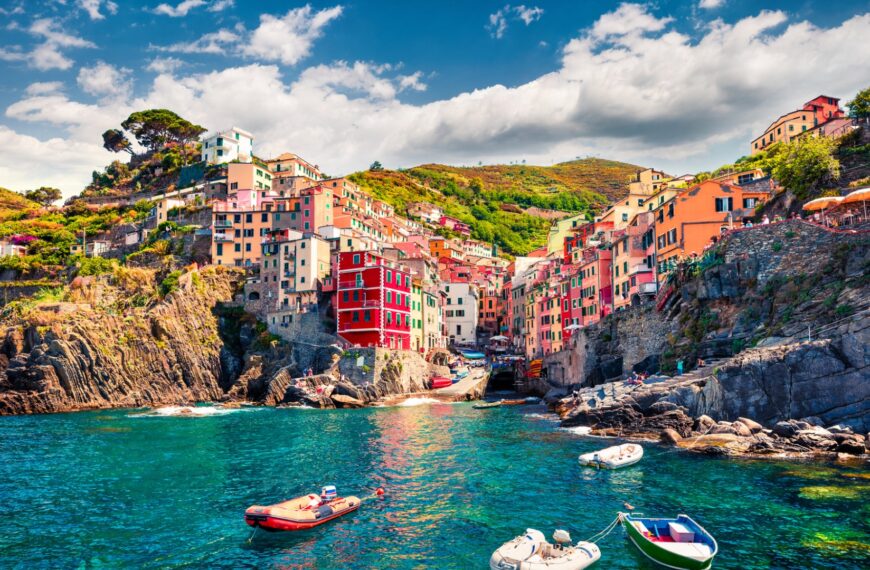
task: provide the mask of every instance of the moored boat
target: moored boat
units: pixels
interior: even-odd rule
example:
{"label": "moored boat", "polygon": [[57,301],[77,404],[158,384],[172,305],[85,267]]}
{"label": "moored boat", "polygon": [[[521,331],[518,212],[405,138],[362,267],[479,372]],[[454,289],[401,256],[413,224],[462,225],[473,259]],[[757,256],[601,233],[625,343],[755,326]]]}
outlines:
{"label": "moored boat", "polygon": [[433,376],[430,381],[430,389],[437,389],[447,387],[452,385],[452,380],[449,378],[441,376]]}
{"label": "moored boat", "polygon": [[620,520],[630,539],[644,555],[662,566],[679,570],[706,570],[711,567],[713,559],[718,551],[718,546],[714,538],[702,527],[687,515],[681,514],[674,518],[649,518],[620,512]]}
{"label": "moored boat", "polygon": [[475,409],[486,409],[498,407],[502,406],[502,402],[500,399],[499,401],[489,402],[481,402],[477,403],[472,406]]}
{"label": "moored boat", "polygon": [[490,559],[490,570],[581,570],[595,563],[601,556],[600,550],[596,544],[582,541],[572,546],[570,537],[565,530],[556,530],[553,537],[556,544],[547,542],[543,533],[529,528],[524,534],[504,544],[493,553]]}
{"label": "moored boat", "polygon": [[615,469],[632,465],[640,461],[643,456],[643,447],[637,444],[630,443],[609,447],[601,450],[580,455],[578,460],[581,465],[610,469]]}
{"label": "moored boat", "polygon": [[336,496],[334,487],[328,485],[320,495],[310,494],[272,505],[266,506],[253,505],[245,511],[245,522],[250,526],[270,531],[293,531],[309,529],[350,513],[358,509],[361,502],[356,496],[342,497]]}

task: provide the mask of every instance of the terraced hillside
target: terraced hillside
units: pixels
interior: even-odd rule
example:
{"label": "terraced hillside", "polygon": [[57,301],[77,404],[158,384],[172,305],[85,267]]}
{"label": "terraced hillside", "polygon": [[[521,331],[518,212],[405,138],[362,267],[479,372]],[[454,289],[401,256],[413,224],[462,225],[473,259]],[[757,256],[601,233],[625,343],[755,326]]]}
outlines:
{"label": "terraced hillside", "polygon": [[437,164],[428,164],[401,171],[372,170],[355,173],[351,179],[378,198],[394,206],[399,213],[406,214],[408,204],[422,200],[438,205],[449,215],[470,224],[473,238],[495,243],[509,254],[522,255],[545,243],[550,221],[544,217],[526,212],[528,208],[559,211],[567,213],[585,213],[590,217],[626,194],[629,179],[641,166],[600,159],[584,159],[558,164],[550,167],[523,165],[500,165],[469,167],[456,167]]}

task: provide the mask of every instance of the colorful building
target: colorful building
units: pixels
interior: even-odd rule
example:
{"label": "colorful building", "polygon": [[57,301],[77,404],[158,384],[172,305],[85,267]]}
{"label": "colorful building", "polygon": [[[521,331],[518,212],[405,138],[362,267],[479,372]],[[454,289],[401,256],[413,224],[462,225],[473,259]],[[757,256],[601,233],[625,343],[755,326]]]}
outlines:
{"label": "colorful building", "polygon": [[230,163],[234,161],[251,163],[253,156],[253,135],[235,126],[228,130],[206,135],[202,140],[202,148],[201,155],[202,161],[212,164]]}
{"label": "colorful building", "polygon": [[821,95],[804,104],[800,109],[784,114],[770,124],[762,135],[751,141],[751,155],[762,151],[769,146],[777,142],[788,142],[793,138],[800,135],[804,132],[826,123],[830,120],[844,118],[844,112],[840,107],[838,98]]}
{"label": "colorful building", "polygon": [[411,348],[411,275],[400,267],[371,252],[344,252],[337,255],[334,271],[336,284],[335,305],[337,334],[353,345],[364,347],[381,347],[407,350]]}

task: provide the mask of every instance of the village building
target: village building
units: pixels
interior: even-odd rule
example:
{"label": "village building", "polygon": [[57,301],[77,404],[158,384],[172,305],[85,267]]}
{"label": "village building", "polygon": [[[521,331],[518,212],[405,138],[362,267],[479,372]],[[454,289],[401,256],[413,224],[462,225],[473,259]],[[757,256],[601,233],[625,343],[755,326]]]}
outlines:
{"label": "village building", "polygon": [[229,163],[235,161],[249,163],[253,160],[253,135],[235,126],[228,130],[206,135],[202,139],[202,161],[211,164]]}
{"label": "village building", "polygon": [[776,142],[788,142],[793,138],[799,136],[804,132],[813,129],[830,121],[844,117],[844,112],[840,107],[838,98],[820,95],[804,104],[800,109],[784,114],[771,123],[765,130],[763,134],[753,140],[750,146],[751,154],[757,154]]}

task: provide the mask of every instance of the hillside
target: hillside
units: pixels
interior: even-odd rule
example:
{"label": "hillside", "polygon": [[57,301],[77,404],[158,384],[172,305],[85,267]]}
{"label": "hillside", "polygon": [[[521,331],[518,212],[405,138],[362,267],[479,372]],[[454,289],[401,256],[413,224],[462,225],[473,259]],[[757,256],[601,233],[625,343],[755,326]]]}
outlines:
{"label": "hillside", "polygon": [[469,167],[455,167],[437,164],[428,164],[401,171],[372,170],[355,173],[349,178],[377,198],[394,206],[399,214],[406,215],[408,204],[419,200],[439,205],[449,215],[470,224],[473,238],[495,243],[509,254],[522,255],[545,243],[550,221],[536,212],[535,216],[526,212],[507,211],[501,206],[512,204],[524,209],[530,208],[593,215],[626,194],[629,179],[640,167],[624,163],[599,159],[584,159],[559,164],[549,167],[525,165],[500,165]]}
{"label": "hillside", "polygon": [[0,221],[6,220],[21,214],[22,213],[40,208],[40,205],[28,199],[16,192],[0,187]]}

